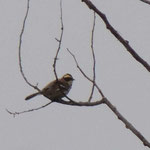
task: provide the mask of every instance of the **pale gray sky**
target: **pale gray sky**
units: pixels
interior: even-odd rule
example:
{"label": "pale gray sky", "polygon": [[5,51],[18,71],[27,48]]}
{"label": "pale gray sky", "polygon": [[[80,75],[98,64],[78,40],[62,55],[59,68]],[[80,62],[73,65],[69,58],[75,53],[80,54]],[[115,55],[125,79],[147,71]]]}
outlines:
{"label": "pale gray sky", "polygon": [[[0,45],[1,53],[0,57],[1,79],[0,126],[0,149],[7,150],[63,150],[111,150],[125,150],[129,149],[136,150],[147,150],[148,148],[143,146],[142,142],[138,138],[125,128],[124,124],[118,120],[114,114],[104,105],[93,107],[74,107],[57,104],[53,104],[41,110],[20,115],[14,118],[4,110],[7,108],[12,111],[20,111],[38,107],[50,101],[41,96],[35,98],[30,101],[23,100],[28,95],[35,91],[25,83],[19,71],[18,60],[18,47],[19,37],[26,8],[26,0],[1,0],[0,5],[0,17],[1,21],[0,34]],[[130,122],[150,141],[150,120],[149,116],[150,112],[150,74],[142,65],[135,61],[122,45],[118,42],[106,28],[101,19],[97,16],[94,45],[97,60],[96,64],[97,72],[96,76],[98,84],[103,91],[105,95]],[[39,83],[40,89],[48,82],[54,79],[52,64],[58,44],[55,39],[59,37],[60,33],[60,17],[59,0],[52,1],[48,0],[31,0],[29,14],[23,38],[22,49],[22,60],[24,71],[29,81],[34,84]],[[93,18],[93,14],[84,3],[80,1],[68,0],[63,0],[63,10],[64,32],[63,41],[58,63],[57,68],[58,75],[60,76],[67,72],[71,73],[76,80],[68,96],[78,101],[85,101],[89,97],[90,85],[78,71],[72,58],[65,49],[68,48],[75,54],[81,66],[88,75],[92,77],[92,70],[90,44],[90,38]],[[150,64],[150,29],[150,5],[145,4],[137,0],[100,0],[91,1],[107,16],[110,22],[123,37],[128,40],[137,53]],[[98,99],[99,95],[95,93],[94,98]]]}

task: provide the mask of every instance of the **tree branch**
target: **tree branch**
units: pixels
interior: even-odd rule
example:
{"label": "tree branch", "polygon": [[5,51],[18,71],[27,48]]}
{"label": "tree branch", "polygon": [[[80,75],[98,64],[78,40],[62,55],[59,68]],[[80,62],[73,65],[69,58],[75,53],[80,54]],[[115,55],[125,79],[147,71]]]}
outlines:
{"label": "tree branch", "polygon": [[99,92],[102,97],[103,99],[104,97],[104,95],[102,91],[98,86],[95,81],[94,83],[93,80],[88,77],[84,72],[79,65],[75,56],[67,47],[68,52],[70,53],[73,58],[75,62],[77,67],[84,77],[88,80],[93,83]]}
{"label": "tree branch", "polygon": [[99,15],[104,22],[106,26],[107,29],[117,38],[131,55],[140,63],[150,72],[150,65],[136,53],[134,49],[129,45],[129,41],[125,40],[114,28],[109,22],[108,19],[107,19],[105,14],[104,14],[99,10],[94,5],[90,0],[80,0],[83,2],[91,9]]}
{"label": "tree branch", "polygon": [[35,108],[23,111],[19,112],[15,112],[9,111],[7,108],[6,110],[9,114],[13,115],[14,118],[16,115],[17,115],[25,113],[30,112],[41,109],[51,104],[52,102],[51,100],[50,102],[42,106]]}
{"label": "tree branch", "polygon": [[[53,65],[53,69],[56,80],[57,82],[58,80],[57,71],[56,70],[56,66],[58,58],[58,57],[60,50],[62,42],[63,36],[64,27],[63,23],[63,19],[62,4],[62,0],[60,0],[60,11],[61,15],[60,13],[61,27],[61,31],[60,38],[58,39],[55,38],[57,42],[59,42],[58,46],[54,60]],[[68,100],[73,101],[72,99],[68,97],[68,96],[62,92],[62,94],[64,94],[64,95]],[[59,89],[61,90],[61,88],[58,82]]]}
{"label": "tree branch", "polygon": [[109,100],[108,102],[108,98],[107,100],[105,97],[104,102],[114,113],[118,118],[120,120],[125,124],[126,128],[133,132],[143,143],[145,147],[146,146],[150,148],[150,144],[146,139],[145,137],[144,139],[144,137],[131,123],[124,118],[116,108],[116,107],[111,104]]}
{"label": "tree branch", "polygon": [[150,5],[150,1],[148,0],[139,0],[141,1]]}
{"label": "tree branch", "polygon": [[60,13],[61,27],[61,34],[59,39],[60,40],[56,39],[58,43],[59,42],[58,46],[54,60],[53,64],[53,68],[54,70],[53,69],[55,77],[58,82],[58,78],[56,70],[56,64],[58,59],[58,55],[60,51],[62,41],[63,35],[64,26],[63,23],[62,10],[62,0],[60,0],[60,9],[61,15]]}
{"label": "tree branch", "polygon": [[87,102],[89,101],[85,102],[81,102],[71,101],[66,101],[62,99],[60,100],[54,101],[57,103],[68,105],[73,106],[96,106],[104,103],[104,98],[100,99],[102,100],[98,100],[94,102]]}
{"label": "tree branch", "polygon": [[[72,100],[66,96],[70,101],[66,101],[62,99],[55,101],[51,101],[48,103],[40,107],[23,111],[19,112],[12,112],[6,109],[7,112],[15,117],[17,115],[22,114],[27,112],[31,112],[45,107],[53,103],[54,102],[67,105],[76,106],[95,106],[103,104],[106,104],[113,112],[118,118],[120,120],[125,124],[126,128],[133,132],[143,143],[146,146],[150,148],[150,144],[138,130],[129,122],[124,118],[116,108],[116,107],[112,105],[108,99],[104,97],[104,95],[101,90],[98,86],[95,81],[95,63],[96,63],[94,51],[93,46],[93,39],[95,23],[95,19],[94,21],[92,33],[91,46],[93,58],[93,79],[90,79],[83,71],[79,65],[74,54],[69,51],[69,49],[67,49],[74,59],[77,67],[84,77],[93,83],[93,89],[95,86],[98,90],[98,91],[102,97],[102,99],[94,102],[89,102],[91,101],[85,102],[77,102]],[[98,10],[89,0],[81,0],[84,2],[88,5],[90,9],[92,9],[102,18],[106,25],[106,26],[110,31],[126,48],[132,55],[133,57],[147,68],[148,71],[150,71],[150,68],[148,64],[131,48],[128,42],[129,41],[124,40],[110,24],[107,19],[105,15]],[[29,4],[30,0],[27,0],[27,8],[23,23],[22,29],[20,34],[19,47],[19,65],[21,74],[28,85],[34,88],[39,91],[41,90],[37,88],[37,86],[32,85],[26,78],[22,68],[21,54],[22,40],[23,35],[25,27],[26,21],[28,15],[29,9]],[[59,43],[55,58],[54,57],[53,69],[54,67],[54,72],[56,79],[57,80],[58,80],[56,70],[56,64],[61,46],[63,34],[63,29],[62,10],[62,2],[60,2],[61,14],[61,18],[60,16],[61,22],[61,32],[60,39],[56,41],[60,42]],[[49,99],[46,95],[42,95],[44,96]],[[93,92],[90,93],[92,93],[91,96],[92,98]]]}
{"label": "tree branch", "polygon": [[95,26],[96,16],[94,11],[94,16],[93,25],[91,39],[91,47],[93,62],[93,80],[92,78],[93,82],[91,93],[90,96],[88,100],[90,102],[92,98],[94,92],[95,86],[96,72],[95,73],[96,69],[96,61],[94,49],[94,36]]}
{"label": "tree branch", "polygon": [[112,105],[110,101],[106,98],[101,98],[103,99],[95,102],[71,102],[61,101],[57,101],[57,103],[66,104],[66,105],[81,106],[96,106],[102,104],[106,104],[113,112],[118,118],[120,120],[124,123],[127,129],[128,129],[134,134],[142,141],[144,145],[150,148],[150,144],[142,134],[128,121],[127,120],[124,116],[123,118],[123,114],[122,116],[121,114],[114,105]]}
{"label": "tree branch", "polygon": [[19,58],[19,66],[21,74],[26,83],[30,86],[39,91],[40,91],[37,86],[35,86],[29,82],[25,75],[23,71],[22,64],[21,54],[22,46],[22,42],[23,34],[25,29],[26,21],[28,16],[30,3],[30,0],[27,0],[27,6],[26,13],[24,18],[22,27],[21,32],[19,38],[19,48],[18,52]]}
{"label": "tree branch", "polygon": [[[116,107],[112,105],[108,99],[104,97],[104,94],[103,97],[101,101],[96,101],[96,103],[95,101],[96,105],[105,104],[111,109],[118,118],[120,120],[125,124],[126,128],[130,130],[132,132],[142,141],[144,145],[150,148],[150,144],[138,130],[128,121],[126,120],[116,108]],[[89,81],[93,82],[90,78],[86,76],[86,75],[83,71],[78,64],[77,60],[76,59],[75,55],[70,52],[68,48],[69,53],[71,54],[74,59],[77,66],[77,67],[80,71]],[[85,103],[79,105],[78,105],[77,101],[75,104],[73,103],[74,104],[70,103],[75,106],[84,106],[85,106]],[[93,102],[89,102],[87,103],[86,104],[88,104],[88,106],[96,106],[94,105],[90,105],[94,103]],[[98,87],[96,83],[95,84],[96,88],[97,88],[100,90],[98,90],[101,95],[101,91],[100,88]],[[58,103],[66,104],[67,103],[61,102]]]}

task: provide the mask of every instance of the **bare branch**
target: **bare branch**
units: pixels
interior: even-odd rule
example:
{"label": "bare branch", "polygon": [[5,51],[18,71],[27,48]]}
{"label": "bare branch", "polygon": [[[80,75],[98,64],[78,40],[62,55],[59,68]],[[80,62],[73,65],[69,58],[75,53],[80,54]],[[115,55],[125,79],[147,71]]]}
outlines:
{"label": "bare branch", "polygon": [[94,102],[78,102],[72,103],[74,102],[59,101],[60,102],[56,101],[59,103],[68,105],[79,106],[96,106],[102,104],[106,104],[114,113],[118,118],[120,120],[125,124],[126,128],[130,130],[132,132],[142,141],[144,145],[150,148],[150,144],[138,130],[128,121],[124,118],[114,105],[113,106],[107,98],[102,98],[104,99]]}
{"label": "bare branch", "polygon": [[[18,52],[19,60],[19,66],[21,74],[23,78],[27,84],[35,89],[40,92],[42,91],[37,87],[38,85],[38,84],[35,86],[29,82],[25,75],[23,71],[22,62],[21,54],[22,46],[22,40],[26,24],[26,21],[28,16],[30,5],[30,0],[27,0],[27,7],[25,15],[23,22],[22,28],[21,31],[19,38],[19,48]],[[5,110],[10,114],[11,114],[15,117],[17,115],[22,114],[24,113],[33,111],[38,110],[47,106],[51,104],[52,102],[52,101],[40,107],[36,108],[23,111],[19,112],[12,112],[7,109]]]}
{"label": "bare branch", "polygon": [[[14,116],[28,112],[30,112],[41,109],[49,105],[53,102],[54,102],[67,105],[78,106],[96,106],[102,104],[106,104],[114,113],[126,126],[126,128],[130,129],[143,143],[144,145],[149,147],[150,149],[150,144],[143,136],[140,132],[136,130],[134,126],[123,117],[120,113],[104,96],[104,95],[101,90],[98,86],[95,81],[95,66],[96,62],[95,57],[93,45],[94,30],[95,24],[95,16],[94,18],[94,22],[93,26],[91,42],[91,46],[93,58],[93,79],[90,79],[84,72],[79,65],[74,54],[69,51],[69,49],[67,49],[74,59],[77,67],[84,77],[88,80],[93,83],[93,85],[92,90],[94,91],[94,87],[96,87],[102,97],[102,99],[94,102],[89,102],[91,101],[85,102],[77,102],[72,100],[66,96],[70,101],[65,101],[62,99],[55,101],[51,101],[48,103],[40,107],[27,110],[19,112],[12,112],[7,109],[6,110],[8,113]],[[107,29],[109,29],[112,34],[121,42],[132,55],[133,57],[147,68],[148,71],[150,71],[150,66],[131,48],[128,42],[129,41],[124,40],[118,33],[110,24],[107,19],[105,15],[98,10],[89,0],[81,0],[84,2],[88,5],[90,9],[92,9],[102,18],[106,25]],[[22,66],[21,54],[22,40],[23,35],[25,28],[26,21],[28,14],[29,10],[29,6],[30,0],[27,0],[27,8],[23,23],[22,29],[20,34],[19,47],[19,63],[20,71],[23,77],[27,84],[39,91],[40,91],[37,87],[37,86],[32,85],[27,79],[23,71]],[[61,32],[60,39],[56,39],[59,43],[58,48],[56,52],[56,56],[55,56],[53,65],[55,77],[57,81],[58,79],[56,71],[56,64],[61,46],[63,34],[63,29],[62,8],[62,1],[60,1],[61,15],[60,20],[61,18]],[[92,97],[93,93],[93,92],[92,92],[90,97]],[[42,95],[44,96],[48,98],[46,95]]]}
{"label": "bare branch", "polygon": [[114,113],[118,118],[120,120],[125,124],[126,128],[133,132],[143,143],[145,147],[146,146],[150,148],[150,144],[146,139],[145,137],[144,139],[144,137],[131,123],[124,118],[116,108],[116,107],[111,104],[109,100],[108,102],[108,98],[107,100],[105,97],[104,102]]}
{"label": "bare branch", "polygon": [[55,76],[56,80],[58,81],[58,78],[56,70],[56,63],[58,59],[58,55],[60,51],[62,41],[63,35],[64,26],[63,23],[62,8],[62,0],[60,0],[60,8],[61,16],[60,14],[61,26],[61,34],[59,39],[55,38],[57,41],[58,42],[59,42],[58,46],[54,60],[53,67],[54,71],[53,69]]}
{"label": "bare branch", "polygon": [[[93,102],[81,102],[69,101],[65,101],[62,99],[56,101],[52,101],[40,107],[32,109],[26,110],[28,111],[16,112],[12,112],[7,109],[6,110],[7,112],[15,117],[17,115],[25,113],[30,112],[41,109],[49,105],[53,102],[54,102],[67,105],[74,106],[95,106],[103,104],[106,104],[114,113],[118,118],[120,120],[125,124],[126,128],[133,132],[143,143],[146,146],[150,147],[150,144],[138,130],[128,121],[124,118],[116,108],[117,107],[113,106],[107,98],[101,98],[103,99]],[[46,96],[45,96],[45,97],[49,98]]]}
{"label": "bare branch", "polygon": [[94,47],[94,36],[95,24],[96,16],[94,11],[94,15],[93,26],[92,30],[91,43],[92,56],[93,60],[93,83],[91,93],[88,101],[90,102],[92,98],[94,92],[95,84],[96,72],[95,74],[96,68],[95,69],[96,63],[95,55],[94,50],[94,49],[93,45]]}
{"label": "bare branch", "polygon": [[150,1],[148,0],[139,0],[141,1],[150,5]]}
{"label": "bare branch", "polygon": [[85,102],[81,102],[71,101],[64,101],[63,99],[55,101],[55,102],[67,105],[76,106],[96,106],[104,103],[104,98],[100,99],[102,100],[98,100],[94,102],[87,102],[89,101]]}
{"label": "bare branch", "polygon": [[[99,104],[99,102],[100,102],[100,104],[101,104],[105,103],[115,114],[118,118],[119,119],[125,124],[127,128],[133,132],[143,143],[144,145],[150,147],[150,144],[138,130],[129,122],[124,118],[116,108],[116,107],[111,104],[109,100],[108,102],[108,99],[104,97],[104,96],[100,89],[97,85],[95,82],[95,85],[99,92],[102,96],[103,97],[101,101],[102,102],[99,101],[96,101],[97,104],[95,105],[99,105]],[[93,80],[92,80],[88,77],[86,75],[83,71],[78,64],[78,63],[75,56],[68,50],[70,49],[67,49],[74,59],[77,66],[77,67],[80,71],[89,81],[93,83]],[[92,102],[88,102],[88,106],[92,106],[90,105],[94,103]],[[79,106],[81,105],[77,105],[77,103],[73,105],[78,106]]]}
{"label": "bare branch", "polygon": [[16,115],[17,115],[25,113],[30,112],[41,109],[51,104],[52,102],[52,101],[42,106],[35,108],[23,111],[19,112],[12,112],[7,109],[6,110],[9,114],[13,115],[14,118]]}
{"label": "bare branch", "polygon": [[[22,62],[21,56],[22,40],[23,35],[25,28],[26,22],[28,15],[30,3],[30,0],[27,0],[27,8],[25,16],[23,21],[23,25],[21,31],[19,41],[19,66],[21,74],[27,84],[40,92],[42,91],[37,87],[37,85],[35,86],[30,83],[26,77],[23,71]],[[63,27],[62,12],[62,2],[60,1],[61,17],[60,16],[61,22],[61,35],[59,40],[57,39],[56,39],[59,43],[58,49],[57,50],[56,55],[54,59],[54,64],[53,64],[55,76],[57,81],[58,79],[56,71],[56,62],[58,58],[58,55],[60,50],[63,34]],[[41,109],[51,104],[54,101],[50,101],[50,102],[40,107],[27,110],[19,112],[12,112],[7,109],[6,110],[7,112],[15,117],[17,115],[25,113],[30,112]],[[70,101],[76,103],[68,97],[66,96]],[[47,97],[47,96],[43,94],[43,96],[44,96],[49,99],[49,97]],[[63,103],[63,100],[62,101]]]}
{"label": "bare branch", "polygon": [[39,91],[40,91],[40,88],[39,90],[37,86],[35,86],[29,82],[25,75],[23,71],[22,62],[21,56],[22,44],[22,39],[25,28],[26,22],[28,16],[30,3],[30,0],[27,0],[27,7],[25,16],[23,21],[23,25],[21,31],[19,41],[19,49],[18,53],[19,57],[19,66],[21,74],[26,83],[30,86]]}
{"label": "bare branch", "polygon": [[98,14],[104,22],[106,26],[107,29],[117,38],[131,55],[140,63],[150,72],[150,65],[136,53],[134,49],[129,45],[129,41],[125,40],[114,28],[109,22],[108,19],[107,19],[105,14],[104,14],[99,10],[94,5],[90,0],[80,0],[85,3],[86,3],[87,6]]}
{"label": "bare branch", "polygon": [[[55,77],[58,82],[58,78],[56,70],[56,65],[58,58],[58,57],[60,50],[62,42],[64,27],[63,23],[63,19],[62,4],[62,0],[60,0],[60,11],[61,15],[60,13],[61,27],[61,34],[59,39],[55,38],[57,42],[59,42],[58,46],[54,60],[53,67],[54,71],[53,69]],[[67,99],[73,102],[73,100],[67,96],[67,95],[62,92]],[[60,88],[59,86],[60,90],[61,90],[61,86]],[[57,84],[60,86],[59,83]]]}
{"label": "bare branch", "polygon": [[77,67],[84,77],[88,80],[93,83],[101,95],[103,99],[104,98],[104,94],[103,93],[96,83],[94,82],[93,81],[93,80],[88,77],[84,72],[79,65],[75,56],[67,47],[68,52],[70,53],[73,58],[75,62]]}

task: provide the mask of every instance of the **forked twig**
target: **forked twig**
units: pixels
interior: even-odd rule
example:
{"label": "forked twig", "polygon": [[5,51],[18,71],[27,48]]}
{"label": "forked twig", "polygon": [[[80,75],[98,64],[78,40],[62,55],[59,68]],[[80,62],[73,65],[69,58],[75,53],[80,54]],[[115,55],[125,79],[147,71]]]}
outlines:
{"label": "forked twig", "polygon": [[[60,38],[59,39],[55,38],[57,42],[59,42],[58,46],[54,60],[53,65],[53,69],[56,80],[57,82],[58,80],[58,78],[56,70],[56,66],[58,58],[58,57],[61,47],[63,36],[64,27],[63,23],[63,19],[62,4],[62,0],[60,0],[60,9],[61,15],[60,13],[61,27],[61,31]],[[65,94],[62,92],[66,98],[70,101],[75,102],[75,101],[70,98]],[[58,82],[58,85],[61,91],[61,88]],[[63,101],[62,99],[61,101]]]}
{"label": "forked twig", "polygon": [[93,82],[93,80],[88,77],[84,72],[79,65],[75,56],[67,47],[67,50],[71,55],[73,58],[75,62],[77,67],[84,77],[92,83],[94,84],[97,89],[102,97],[103,99],[104,97],[104,95],[102,91],[95,82]]}
{"label": "forked twig", "polygon": [[[128,121],[126,121],[128,120],[124,118],[114,105],[112,105],[110,101],[106,98],[104,96],[100,89],[95,82],[95,87],[97,88],[99,92],[103,97],[101,101],[96,101],[99,103],[96,105],[105,104],[113,111],[113,112],[118,118],[120,120],[125,124],[126,128],[130,130],[132,132],[142,141],[145,146],[150,147],[150,144],[138,130]],[[67,49],[74,59],[77,66],[77,67],[80,71],[88,80],[92,82],[92,80],[87,76],[86,75],[80,67],[78,63],[74,54],[69,51],[69,49]],[[90,104],[94,103],[92,102],[87,103],[90,105],[88,106],[92,106]]]}
{"label": "forked twig", "polygon": [[[18,51],[19,61],[19,68],[22,76],[26,83],[33,88],[40,92],[42,91],[37,87],[37,85],[35,86],[29,82],[25,75],[23,71],[22,62],[21,54],[22,46],[22,40],[26,24],[26,21],[28,16],[30,5],[30,0],[27,0],[27,7],[25,15],[23,22],[22,28],[20,33],[19,40],[19,47]],[[15,118],[15,115],[18,115],[23,113],[30,112],[36,110],[38,110],[47,106],[53,102],[50,102],[40,107],[27,110],[19,112],[12,112],[7,109],[5,110],[10,114],[12,114]]]}
{"label": "forked twig", "polygon": [[55,38],[58,43],[59,43],[58,46],[54,60],[53,65],[53,69],[56,80],[58,81],[58,78],[56,70],[56,64],[58,59],[58,55],[60,51],[62,41],[64,28],[63,22],[63,18],[62,14],[63,16],[62,7],[62,0],[60,0],[60,11],[61,15],[60,13],[61,27],[61,34],[59,39]]}
{"label": "forked twig", "polygon": [[6,110],[9,114],[13,115],[14,118],[16,115],[17,115],[25,113],[30,112],[41,109],[51,104],[52,102],[52,101],[48,103],[39,107],[27,110],[18,112],[14,112],[10,111],[7,109]]}

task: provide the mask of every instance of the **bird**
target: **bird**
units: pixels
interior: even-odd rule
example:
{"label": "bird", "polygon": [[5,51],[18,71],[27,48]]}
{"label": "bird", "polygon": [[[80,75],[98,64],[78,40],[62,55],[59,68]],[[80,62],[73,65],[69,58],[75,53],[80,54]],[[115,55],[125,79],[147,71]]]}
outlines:
{"label": "bird", "polygon": [[49,83],[39,92],[34,93],[26,97],[25,100],[29,100],[34,97],[38,95],[43,95],[49,98],[50,100],[55,101],[59,100],[67,95],[72,87],[72,82],[73,84],[74,79],[71,74],[67,73],[66,74],[57,80],[55,80]]}

